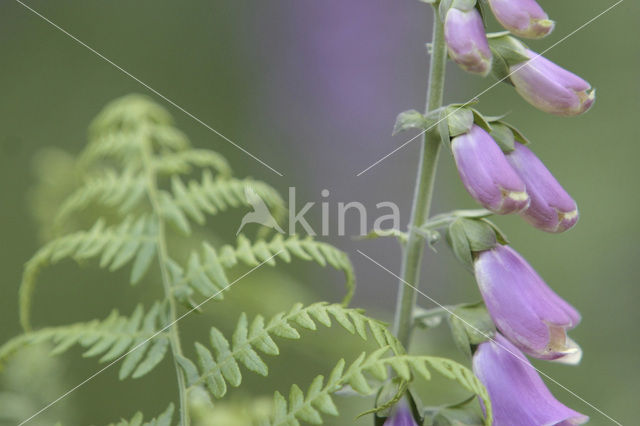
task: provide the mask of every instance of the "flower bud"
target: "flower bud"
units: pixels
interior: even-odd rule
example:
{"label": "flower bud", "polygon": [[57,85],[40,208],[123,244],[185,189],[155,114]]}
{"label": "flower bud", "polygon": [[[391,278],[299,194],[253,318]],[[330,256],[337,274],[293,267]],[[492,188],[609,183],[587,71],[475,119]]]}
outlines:
{"label": "flower bud", "polygon": [[515,141],[515,149],[506,155],[508,161],[526,185],[526,191],[531,201],[528,208],[520,213],[525,220],[537,228],[549,232],[562,232],[572,227],[578,220],[578,212],[576,203],[557,181],[536,155],[527,147]]}
{"label": "flower bud", "polygon": [[453,153],[460,176],[465,187],[472,197],[487,209],[498,214],[506,214],[518,212],[526,208],[529,203],[529,198],[525,190],[526,186],[507,161],[501,149],[485,130],[474,124],[468,132],[455,137],[451,143]]}
{"label": "flower bud", "polygon": [[447,12],[444,24],[444,34],[450,57],[463,69],[468,72],[485,76],[491,71],[492,56],[485,32],[482,18],[477,9],[473,7],[468,10],[461,10],[452,6]]}
{"label": "flower bud", "polygon": [[494,339],[480,344],[473,358],[473,371],[486,388],[490,396],[494,417],[493,426],[530,425],[577,425],[586,423],[590,418],[560,403],[550,392],[537,372],[524,355],[505,338],[497,333]]}
{"label": "flower bud", "polygon": [[509,247],[499,245],[477,255],[474,264],[475,277],[489,313],[499,331],[521,350],[536,358],[558,361],[574,365],[580,361],[581,351],[578,345],[567,336],[566,331],[575,327],[580,321],[580,315],[575,309],[551,290],[536,272],[519,254]]}
{"label": "flower bud", "polygon": [[588,82],[532,51],[527,49],[526,54],[529,60],[509,67],[510,79],[518,93],[528,102],[540,110],[553,114],[565,116],[574,116],[586,112],[591,106],[595,99],[595,93]]}
{"label": "flower bud", "polygon": [[414,419],[408,406],[406,402],[402,401],[396,405],[393,410],[393,414],[386,420],[383,426],[418,426]]}
{"label": "flower bud", "polygon": [[548,16],[535,0],[489,0],[489,4],[496,18],[502,26],[515,35],[526,38],[542,38],[549,34],[553,31],[555,24],[553,21],[548,19]]}

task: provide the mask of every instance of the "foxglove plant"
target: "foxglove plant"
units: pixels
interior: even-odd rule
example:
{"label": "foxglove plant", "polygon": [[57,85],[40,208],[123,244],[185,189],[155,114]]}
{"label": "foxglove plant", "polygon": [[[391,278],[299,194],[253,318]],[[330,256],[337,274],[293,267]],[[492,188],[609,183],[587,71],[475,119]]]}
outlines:
{"label": "foxglove plant", "polygon": [[[562,116],[574,116],[586,112],[595,101],[595,93],[588,82],[530,50],[514,36],[539,39],[550,34],[556,26],[535,0],[486,0],[499,23],[512,33],[485,33],[483,9],[477,0],[431,0],[435,13],[427,103],[424,115],[412,110],[399,114],[394,130],[413,128],[423,129],[422,148],[408,234],[403,237],[404,250],[394,331],[407,349],[414,324],[431,328],[439,316],[449,320],[455,343],[473,359],[473,369],[488,391],[492,405],[483,407],[489,424],[529,426],[583,424],[589,418],[565,406],[552,396],[524,354],[540,359],[577,365],[582,355],[580,347],[566,333],[580,323],[580,313],[550,288],[521,255],[511,248],[506,237],[488,218],[493,214],[519,214],[534,227],[547,232],[560,233],[573,227],[578,219],[577,205],[532,150],[526,137],[502,117],[485,116],[475,108],[477,101],[443,106],[446,54],[463,69],[473,74],[486,75],[488,66],[496,78],[511,85],[523,99],[541,111]],[[446,229],[446,239],[454,254],[475,276],[483,302],[424,310],[415,307],[421,259],[425,243],[434,244],[441,229]],[[429,217],[438,154],[442,145],[450,147],[463,185],[483,210],[458,210]],[[461,403],[421,410],[434,424],[476,424],[468,400]]]}
{"label": "foxglove plant", "polygon": [[[421,0],[435,6],[428,95],[425,114],[409,111],[399,115],[395,130],[419,127],[424,133],[408,233],[391,232],[403,245],[402,273],[392,333],[385,324],[348,306],[354,291],[354,271],[346,254],[328,244],[294,235],[269,237],[268,228],[251,238],[240,234],[235,242],[225,245],[194,230],[221,211],[252,205],[247,193],[256,194],[277,215],[285,207],[277,191],[262,181],[234,178],[225,159],[214,151],[193,149],[166,111],[143,96],[129,96],[109,104],[91,125],[89,144],[75,163],[82,182],[61,204],[54,223],[57,234],[26,263],[20,288],[20,320],[25,332],[0,347],[0,365],[25,346],[47,341],[55,344],[54,354],[79,346],[87,351],[83,354],[110,363],[98,373],[121,361],[119,379],[141,379],[170,357],[178,395],[150,424],[172,425],[175,413],[183,426],[211,424],[215,407],[211,400],[225,398],[230,387],[241,387],[246,370],[268,376],[267,356],[279,356],[278,338],[302,339],[300,331],[335,325],[374,346],[348,364],[341,358],[327,376],[317,374],[305,392],[294,383],[287,398],[276,391],[264,418],[256,419],[258,424],[281,425],[320,424],[324,415],[338,415],[333,398],[340,390],[376,397],[372,411],[377,425],[396,426],[471,424],[535,426],[581,424],[589,418],[561,404],[551,394],[524,355],[574,364],[580,361],[581,349],[566,333],[581,322],[578,311],[558,296],[509,244],[505,235],[488,218],[493,214],[519,214],[536,228],[555,233],[567,230],[577,222],[577,205],[528,147],[524,135],[501,117],[484,116],[469,103],[442,106],[447,56],[470,73],[486,76],[489,71],[512,85],[521,96],[540,110],[559,115],[576,115],[589,110],[596,96],[587,82],[530,51],[512,35],[485,33],[482,11],[476,0]],[[267,320],[258,314],[252,321],[242,312],[230,340],[215,326],[209,326],[208,343],[193,342],[193,351],[187,351],[177,322],[209,301],[218,301],[229,287],[256,268],[295,258],[329,266],[345,273],[347,291],[342,303],[297,303]],[[39,274],[48,266],[70,259],[82,265],[95,260],[99,268],[113,272],[130,265],[130,284],[158,284],[162,291],[148,292],[148,306],[138,305],[129,316],[114,310],[108,318],[52,327],[32,327],[32,307]],[[443,228],[453,253],[474,274],[484,302],[423,310],[415,307],[421,259],[425,244],[436,244]],[[456,211],[429,217],[438,156],[443,145],[450,148],[464,187],[484,209]],[[518,36],[537,38],[550,34],[554,24],[533,0],[488,0],[499,22]],[[473,370],[450,359],[410,353],[411,333],[418,327],[434,327],[446,316],[456,344],[471,360]],[[435,407],[423,407],[413,383],[418,377],[429,381],[432,370],[454,380],[471,394],[464,401]],[[98,207],[99,215],[85,228],[88,207]],[[138,425],[144,420],[140,413],[119,424]],[[252,269],[233,280],[229,278],[241,265]]]}

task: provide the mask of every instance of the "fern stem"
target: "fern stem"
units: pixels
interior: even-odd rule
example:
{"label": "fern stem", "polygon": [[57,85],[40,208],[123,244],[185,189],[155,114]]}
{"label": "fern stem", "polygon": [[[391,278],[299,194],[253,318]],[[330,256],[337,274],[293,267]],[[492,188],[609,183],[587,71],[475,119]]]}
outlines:
{"label": "fern stem", "polygon": [[177,359],[182,358],[183,354],[178,327],[176,322],[177,316],[177,312],[176,301],[173,294],[170,276],[167,266],[169,258],[166,241],[165,230],[165,224],[162,218],[161,209],[157,184],[157,179],[152,160],[153,156],[151,142],[145,138],[143,145],[143,163],[147,180],[147,192],[155,217],[158,222],[157,241],[157,246],[158,258],[165,295],[167,301],[169,306],[169,316],[168,320],[171,325],[169,329],[169,339],[172,350],[174,365],[176,372],[180,403],[180,417],[182,426],[188,426],[190,422],[188,410],[187,391],[186,381],[183,372],[178,363]]}
{"label": "fern stem", "polygon": [[[403,252],[401,279],[396,307],[394,325],[394,332],[406,349],[409,345],[413,311],[416,299],[416,290],[410,286],[418,288],[421,262],[424,246],[423,237],[415,230],[425,223],[428,218],[432,197],[438,158],[441,144],[437,129],[433,128],[424,133],[421,148],[421,152],[408,232],[408,241]],[[426,112],[432,111],[442,106],[445,80],[446,61],[447,57],[444,36],[444,27],[437,4],[434,9],[432,51],[430,65],[429,82],[426,105]]]}

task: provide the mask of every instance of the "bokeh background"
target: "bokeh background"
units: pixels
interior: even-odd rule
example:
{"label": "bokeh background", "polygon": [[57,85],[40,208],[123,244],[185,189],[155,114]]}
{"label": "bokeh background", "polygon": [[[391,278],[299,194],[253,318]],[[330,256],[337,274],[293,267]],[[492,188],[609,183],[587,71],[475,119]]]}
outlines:
{"label": "bokeh background", "polygon": [[[195,146],[217,150],[227,157],[239,176],[249,175],[267,181],[284,193],[295,185],[299,201],[323,201],[319,192],[328,188],[334,213],[338,201],[361,201],[374,213],[376,202],[396,201],[406,226],[419,146],[414,142],[358,178],[356,174],[412,136],[389,136],[397,112],[423,106],[428,62],[425,48],[431,29],[429,6],[414,0],[152,1],[29,1],[25,3],[283,173],[279,177],[137,83],[14,0],[0,2],[0,271],[0,342],[18,334],[17,291],[23,264],[43,241],[43,227],[53,213],[66,162],[85,145],[87,124],[108,101],[132,92],[147,93],[169,109]],[[533,142],[532,147],[578,202],[582,217],[576,228],[563,235],[547,235],[510,216],[496,219],[518,249],[555,290],[582,311],[583,323],[571,333],[584,349],[583,363],[576,368],[536,362],[536,366],[622,424],[636,424],[640,376],[638,369],[638,232],[639,86],[638,2],[626,1],[551,50],[546,56],[589,80],[599,93],[595,107],[585,116],[568,119],[548,116],[527,105],[506,84],[499,85],[481,97],[479,108],[490,115],[510,112],[510,118]],[[287,308],[294,301],[339,300],[342,277],[319,267],[300,265],[257,274],[230,291],[227,299],[181,325],[186,339],[203,337],[212,322],[228,330],[242,311],[270,314]],[[65,264],[45,271],[35,300],[35,325],[60,324],[105,316],[115,305],[126,313],[140,300],[150,299],[158,290],[125,285],[126,276]],[[113,368],[70,395],[33,423],[102,424],[141,410],[156,415],[175,397],[173,368],[166,360],[159,369],[142,380],[119,383]],[[361,345],[341,331],[326,331],[284,346],[283,355],[273,360],[269,380],[245,374],[247,386],[233,393],[219,410],[242,411],[245,403],[298,383],[304,387],[315,374],[326,373],[340,356],[351,357]],[[51,360],[36,349],[20,357],[1,375],[0,400],[6,412],[32,413],[98,369],[78,351]],[[359,283],[354,304],[390,321],[397,283],[393,277],[355,252],[358,248],[394,271],[399,271],[399,250],[394,241],[362,241],[332,235],[324,239],[351,253]],[[444,304],[479,299],[473,281],[442,243],[437,253],[426,252],[422,288],[433,298]],[[540,51],[567,35],[613,3],[599,0],[542,1],[542,6],[559,25],[550,38],[529,44]],[[449,154],[442,155],[434,212],[475,206],[459,182]],[[495,82],[468,76],[450,65],[445,101],[463,102]],[[458,357],[445,327],[415,336],[417,350]],[[610,424],[609,420],[555,384],[549,387],[560,400],[591,417],[593,425]],[[344,397],[339,407],[349,416],[369,407],[370,401]],[[210,223],[209,233],[236,227],[240,216],[229,215]],[[438,381],[427,392],[437,404],[449,391]],[[308,216],[319,227],[321,210],[316,206]],[[352,424],[349,419],[332,424]],[[423,298],[420,305],[433,306]]]}

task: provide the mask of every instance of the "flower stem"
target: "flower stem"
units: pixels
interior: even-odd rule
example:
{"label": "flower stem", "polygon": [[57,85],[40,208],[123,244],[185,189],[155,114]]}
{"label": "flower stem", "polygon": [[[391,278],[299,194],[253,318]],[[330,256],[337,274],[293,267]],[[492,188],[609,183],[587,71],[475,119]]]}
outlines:
{"label": "flower stem", "polygon": [[[418,287],[421,261],[424,247],[423,237],[416,231],[428,218],[433,191],[437,162],[441,144],[439,135],[435,126],[424,133],[421,148],[421,152],[409,226],[409,231],[408,241],[403,252],[401,279],[395,313],[394,330],[396,335],[405,348],[409,346],[412,318],[416,297],[416,290],[409,286]],[[444,38],[444,26],[439,13],[437,4],[434,8],[434,15],[432,49],[426,107],[427,113],[442,106],[444,89],[447,54]]]}
{"label": "flower stem", "polygon": [[189,426],[190,421],[189,419],[186,382],[182,369],[178,364],[177,359],[183,355],[178,328],[176,323],[177,315],[176,301],[173,294],[170,276],[167,266],[169,260],[165,232],[165,224],[162,218],[157,183],[157,179],[152,161],[153,155],[151,144],[147,138],[143,143],[143,150],[142,155],[145,172],[147,176],[147,193],[155,216],[158,222],[157,241],[157,246],[158,258],[165,295],[165,300],[167,301],[169,309],[167,321],[172,324],[169,328],[169,339],[174,361],[174,365],[176,370],[180,404],[180,426]]}

